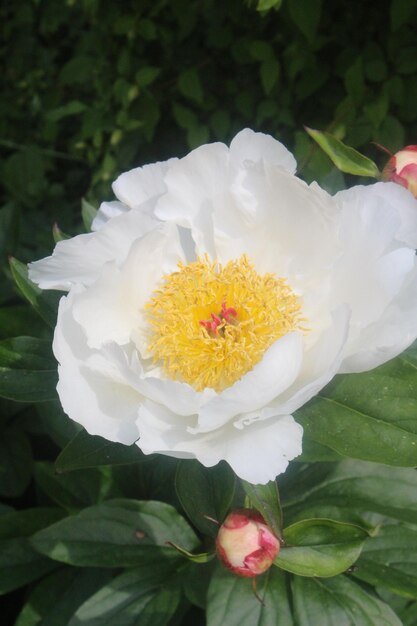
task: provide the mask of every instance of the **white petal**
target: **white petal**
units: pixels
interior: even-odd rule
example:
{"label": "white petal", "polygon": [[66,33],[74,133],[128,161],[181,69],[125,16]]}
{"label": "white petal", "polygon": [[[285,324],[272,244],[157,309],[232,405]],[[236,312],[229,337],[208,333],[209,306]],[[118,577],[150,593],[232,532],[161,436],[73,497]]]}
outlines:
{"label": "white petal", "polygon": [[284,145],[269,135],[259,132],[255,132],[247,128],[237,134],[230,145],[231,158],[240,165],[248,161],[255,163],[262,161],[282,167],[290,173],[294,174],[296,170],[297,164],[293,156]]}
{"label": "white petal", "polygon": [[[161,224],[133,244],[126,262],[119,269],[110,263],[105,266],[99,279],[75,299],[73,312],[75,320],[82,326],[86,333],[88,345],[93,348],[98,348],[110,342],[124,344],[146,332],[147,324],[143,314],[144,307],[157,287],[159,286],[164,275],[174,272],[177,268],[178,261],[185,259],[179,240],[178,230],[174,224]],[[145,349],[146,340],[142,335],[141,347]]]}
{"label": "white petal", "polygon": [[396,235],[402,229],[401,213],[389,203],[390,193],[386,199],[380,196],[381,191],[386,190],[390,191],[392,187],[382,184],[369,187],[359,187],[351,189],[349,193],[340,193],[335,197],[343,204],[340,223],[340,238],[345,249],[344,253],[334,265],[330,294],[331,307],[344,302],[348,302],[352,310],[352,329],[350,340],[351,346],[357,346],[361,332],[369,325],[379,319],[392,300],[397,296],[405,279],[414,266],[415,254],[413,249],[403,247],[403,243],[395,239]]}
{"label": "white petal", "polygon": [[206,389],[199,393],[189,385],[176,381],[166,380],[162,380],[156,377],[139,377],[135,383],[135,387],[146,397],[166,407],[181,416],[195,416],[198,412],[202,404],[208,401],[216,393],[211,389]]}
{"label": "white petal", "polygon": [[262,409],[252,413],[242,414],[234,424],[239,427],[259,420],[268,419],[272,416],[291,414],[302,406],[321,390],[334,376],[339,370],[348,336],[349,329],[350,311],[346,304],[333,311],[331,316],[332,322],[326,329],[320,332],[319,336],[310,348],[304,352],[302,367],[297,378],[292,385],[273,401]]}
{"label": "white petal", "polygon": [[57,390],[64,410],[70,418],[82,425],[90,434],[102,436],[109,440],[131,445],[140,434],[137,426],[138,410],[141,400],[140,395],[127,384],[123,384],[111,377],[101,375],[85,366],[91,353],[87,346],[82,330],[72,317],[72,301],[75,294],[71,293],[66,297],[61,298],[53,345],[54,353],[59,363],[59,379]]}
{"label": "white petal", "polygon": [[203,210],[207,210],[213,197],[224,192],[226,188],[229,157],[228,147],[221,143],[214,143],[199,147],[171,166],[164,179],[167,187],[167,194],[159,199],[155,211],[157,217],[163,220],[174,220],[182,226],[187,227],[196,216]]}
{"label": "white petal", "polygon": [[69,290],[72,286],[77,284],[90,285],[98,278],[105,262],[112,261],[120,265],[125,259],[132,243],[154,227],[158,222],[152,217],[137,211],[130,211],[115,217],[109,221],[97,232],[77,236],[57,243],[52,256],[29,264],[29,278],[43,289],[50,289]]}
{"label": "white petal", "polygon": [[165,407],[179,416],[190,416],[194,420],[200,406],[215,394],[214,390],[206,389],[202,392],[198,392],[189,385],[178,381],[166,380],[159,378],[151,372],[146,372],[133,345],[127,346],[119,346],[113,343],[106,346],[96,353],[90,355],[86,363],[90,369],[124,384],[128,384],[144,398],[149,399]]}
{"label": "white petal", "polygon": [[89,348],[99,348],[112,340],[122,345],[129,342],[137,313],[132,305],[129,287],[121,278],[121,270],[112,264],[106,264],[99,279],[86,291],[81,294],[74,300],[73,313],[75,321],[81,325],[86,334],[87,341]]}
{"label": "white petal", "polygon": [[343,299],[343,293],[338,294],[341,300],[349,302],[352,308],[352,325],[356,327],[352,330],[350,341],[354,345],[358,344],[360,331],[380,318],[382,313],[399,292],[408,273],[413,269],[415,261],[415,252],[409,249],[398,249],[384,256],[375,263],[370,263],[368,267],[362,267],[361,273],[359,266],[352,262],[352,274],[343,273],[334,277],[341,280],[340,287],[340,292],[346,291]]}
{"label": "white petal", "polygon": [[103,202],[98,209],[97,214],[93,221],[91,225],[91,230],[96,231],[103,227],[109,220],[122,214],[128,211],[129,207],[120,202],[114,201],[110,202]]}
{"label": "white petal", "polygon": [[367,186],[356,186],[338,193],[334,196],[335,202],[341,207],[339,235],[343,243],[350,251],[353,247],[355,254],[367,248],[369,255],[373,258],[377,258],[392,246],[393,240],[401,225],[401,218],[397,210],[390,204],[389,199],[377,192],[386,189],[386,183]]}
{"label": "white petal", "polygon": [[173,414],[157,405],[146,403],[140,408],[141,436],[137,444],[145,454],[159,452],[179,458],[196,457],[204,466],[213,466],[223,459],[227,461],[238,476],[252,483],[264,484],[285,470],[289,461],[301,453],[302,427],[293,420],[292,416],[282,416],[263,421],[238,430],[231,424],[206,434],[192,435],[186,433],[183,422],[179,423]]}
{"label": "white petal", "polygon": [[417,201],[408,190],[395,183],[387,182],[380,182],[372,185],[364,186],[356,186],[338,193],[335,196],[336,201],[351,207],[369,206],[378,207],[384,211],[388,211],[398,215],[400,219],[396,229],[391,232],[391,237],[395,236],[397,240],[414,248],[417,248]]}
{"label": "white petal", "polygon": [[256,366],[233,385],[217,395],[214,399],[208,401],[202,408],[199,415],[198,427],[190,432],[208,432],[221,426],[233,417],[241,413],[254,411],[263,407],[284,392],[295,380],[299,372],[302,362],[302,336],[295,332],[286,335],[276,341],[265,353],[263,358]]}
{"label": "white petal", "polygon": [[417,337],[417,265],[414,269],[410,272],[403,284],[399,294],[381,314],[380,318],[364,329],[350,349],[342,363],[340,371],[346,373],[366,371],[382,364],[398,355],[412,344]]}
{"label": "white petal", "polygon": [[172,221],[186,228],[191,228],[192,237],[196,245],[196,255],[202,255],[207,252],[212,259],[217,258],[213,238],[212,211],[213,202],[224,194],[228,186],[229,150],[223,143],[213,143],[198,148],[172,166],[166,176],[167,193],[158,200],[155,210],[155,215],[160,219],[166,221]]}
{"label": "white petal", "polygon": [[339,243],[335,233],[339,211],[332,197],[319,188],[311,187],[278,167],[267,164],[260,168],[248,168],[241,177],[235,179],[231,196],[216,204],[213,216],[214,234],[217,257],[222,263],[245,252],[255,264],[259,273],[272,272],[289,279],[293,288],[313,283],[313,289],[316,293],[318,281],[323,281],[339,252]]}
{"label": "white petal", "polygon": [[131,170],[120,175],[113,184],[113,190],[117,198],[130,208],[134,208],[138,207],[147,200],[155,198],[166,192],[166,187],[164,178],[169,169],[178,159],[174,158],[167,161],[146,165]]}
{"label": "white petal", "polygon": [[236,432],[226,441],[224,458],[239,477],[253,484],[264,484],[274,479],[278,475],[286,471],[289,461],[300,455],[302,451],[302,438],[303,430],[301,426],[295,422],[291,415],[286,416],[272,417],[268,420],[254,424]]}

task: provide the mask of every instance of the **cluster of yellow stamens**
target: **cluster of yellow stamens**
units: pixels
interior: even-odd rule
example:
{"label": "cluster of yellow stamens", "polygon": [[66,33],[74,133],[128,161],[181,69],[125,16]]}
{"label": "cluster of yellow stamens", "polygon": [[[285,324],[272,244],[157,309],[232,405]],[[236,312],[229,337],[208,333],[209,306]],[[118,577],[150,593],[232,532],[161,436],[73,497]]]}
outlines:
{"label": "cluster of yellow stamens", "polygon": [[259,362],[265,352],[278,338],[294,330],[302,330],[302,318],[299,300],[285,280],[270,273],[259,275],[245,255],[237,260],[230,261],[223,266],[206,258],[201,258],[188,264],[178,263],[179,270],[165,277],[163,286],[155,293],[146,308],[152,331],[148,348],[154,362],[161,365],[170,378],[188,383],[199,391],[207,387],[220,391],[232,385]]}

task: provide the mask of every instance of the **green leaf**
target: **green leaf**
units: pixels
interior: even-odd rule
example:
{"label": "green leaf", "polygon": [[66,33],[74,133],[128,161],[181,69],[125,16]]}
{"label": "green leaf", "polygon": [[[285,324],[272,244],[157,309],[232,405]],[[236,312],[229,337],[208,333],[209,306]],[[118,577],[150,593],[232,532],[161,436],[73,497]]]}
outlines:
{"label": "green leaf", "polygon": [[135,77],[136,83],[138,87],[143,88],[148,86],[154,82],[161,72],[161,68],[156,67],[152,66],[147,66],[142,68],[137,72]]}
{"label": "green leaf", "polygon": [[317,29],[320,21],[322,4],[322,0],[287,0],[290,15],[296,25],[309,41],[311,43],[314,41]]}
{"label": "green leaf", "polygon": [[117,625],[134,626],[168,626],[178,607],[181,596],[181,589],[178,580],[173,571],[172,564],[163,561],[153,562],[151,567],[141,567],[125,572],[100,589],[81,606],[69,622],[67,626],[78,626],[83,623],[92,626],[113,626]]}
{"label": "green leaf", "polygon": [[376,597],[367,593],[360,587],[343,575],[327,579],[319,579],[300,577],[294,577],[293,584],[294,609],[297,626],[315,626],[319,624],[325,626],[336,624],[340,626],[402,626],[401,622],[389,606],[381,601]]}
{"label": "green leaf", "polygon": [[303,447],[302,454],[294,459],[296,462],[305,463],[311,463],[321,461],[336,461],[344,459],[340,454],[330,448],[312,440],[304,433],[303,440]]}
{"label": "green leaf", "polygon": [[275,561],[276,565],[285,570],[301,576],[331,577],[341,573],[349,568],[358,558],[367,535],[366,531],[357,526],[326,519],[311,519],[298,522],[285,529],[284,534],[285,543]]}
{"label": "green leaf", "polygon": [[10,399],[25,402],[40,402],[56,398],[57,370],[56,363],[52,355],[50,341],[38,339],[31,337],[20,337],[12,339],[7,339],[0,342],[0,396]]}
{"label": "green leaf", "polygon": [[286,505],[285,514],[293,517],[308,509],[320,506],[331,506],[344,507],[353,510],[379,513],[393,518],[417,524],[417,502],[415,496],[417,489],[417,472],[413,469],[391,467],[374,463],[368,463],[355,460],[345,460],[338,464],[324,464],[326,472],[318,482],[313,483],[309,481],[312,473],[321,469],[319,465],[313,466],[306,466],[306,478],[305,482],[299,474],[296,478],[297,489],[286,490],[283,501]]}
{"label": "green leaf", "polygon": [[417,466],[417,348],[413,347],[394,360],[376,369],[366,373],[338,376],[315,398],[295,414],[295,418],[303,427],[307,437],[345,456],[378,462],[396,466]]}
{"label": "green leaf", "polygon": [[58,509],[43,509],[39,508],[16,512],[6,513],[0,517],[0,594],[7,593],[37,579],[56,567],[56,563],[38,554],[31,546],[28,537],[40,528],[54,522],[63,515]]}
{"label": "green leaf", "polygon": [[223,110],[217,110],[210,116],[210,120],[211,126],[214,132],[216,137],[221,139],[228,134],[231,126],[231,121],[230,112]]}
{"label": "green leaf", "polygon": [[363,103],[365,95],[365,80],[364,76],[363,59],[359,55],[346,71],[344,79],[346,92],[351,100],[351,107],[360,105]]}
{"label": "green leaf", "polygon": [[[251,588],[251,583],[249,579],[236,576],[219,565],[213,576],[208,590],[207,607],[207,626],[294,626],[291,609],[288,597],[285,575],[276,568],[271,568],[261,576],[257,577],[257,594],[263,600],[263,604],[257,599]],[[314,625],[318,626],[319,622]]]}
{"label": "green leaf", "polygon": [[97,209],[90,203],[84,198],[82,198],[81,203],[81,213],[84,226],[86,231],[89,232],[91,231],[91,225],[97,214]]}
{"label": "green leaf", "polygon": [[393,152],[400,150],[404,146],[406,138],[405,132],[405,128],[397,118],[391,115],[387,115],[378,129],[375,133],[374,137],[375,141],[388,148]]}
{"label": "green leaf", "polygon": [[401,26],[407,22],[413,14],[416,8],[417,4],[417,0],[391,0],[390,15],[392,30],[394,31],[398,30]]}
{"label": "green leaf", "polygon": [[395,60],[395,69],[394,71],[400,74],[408,75],[406,80],[413,84],[417,70],[417,45],[412,46],[408,46],[399,48],[396,55]]}
{"label": "green leaf", "polygon": [[46,328],[44,323],[33,309],[25,303],[11,306],[6,306],[0,309],[0,339],[5,339],[22,335],[38,337],[44,334]]}
{"label": "green leaf", "polygon": [[208,127],[204,125],[198,124],[198,125],[191,127],[187,130],[187,142],[189,146],[192,150],[196,148],[209,142],[210,135]]}
{"label": "green leaf", "polygon": [[39,578],[56,567],[55,562],[42,556],[32,549],[27,539],[12,539],[5,541],[0,541],[0,595],[6,594],[13,590],[23,586]]}
{"label": "green leaf", "polygon": [[2,167],[2,183],[12,198],[16,200],[27,208],[32,208],[34,202],[41,202],[48,188],[48,182],[46,176],[46,161],[40,148],[33,145],[18,146],[19,150],[14,152],[4,163]]}
{"label": "green leaf", "polygon": [[249,51],[252,58],[258,61],[268,61],[274,59],[274,50],[273,46],[269,43],[265,41],[261,40],[255,40],[250,43],[249,47]]}
{"label": "green leaf", "polygon": [[372,521],[378,514],[369,513],[343,506],[319,504],[320,505],[310,504],[293,516],[288,514],[291,524],[301,521],[313,519],[324,519],[336,521],[345,524],[351,524],[364,530],[369,534],[375,533],[375,526],[379,523],[379,519]]}
{"label": "green leaf", "polygon": [[[374,82],[381,82],[386,81],[388,74],[388,67],[383,58],[369,58],[365,63],[364,68],[364,72],[367,80]],[[380,95],[386,95],[385,93]]]}
{"label": "green leaf", "polygon": [[383,92],[376,100],[370,101],[364,105],[364,111],[370,121],[374,127],[379,128],[379,127],[386,117],[389,109],[389,100],[387,94]]}
{"label": "green leaf", "polygon": [[[149,461],[133,467],[136,471],[135,487],[137,491],[143,498],[148,499],[159,500],[167,502],[179,510],[180,506],[175,487],[175,477],[179,460],[175,458],[162,455],[154,454]],[[118,468],[121,470],[128,470],[132,468],[132,467]]]}
{"label": "green leaf", "polygon": [[137,29],[140,36],[147,41],[152,41],[157,39],[158,33],[157,28],[155,24],[152,20],[145,18],[141,18],[137,26]]}
{"label": "green leaf", "polygon": [[52,228],[52,233],[55,244],[61,241],[66,240],[70,238],[70,235],[67,234],[62,231],[59,227],[57,223],[55,223]]}
{"label": "green leaf", "polygon": [[270,59],[262,62],[260,68],[260,73],[261,81],[265,95],[269,95],[276,84],[279,78],[280,72],[280,66],[278,62],[274,59]]}
{"label": "green leaf", "polygon": [[281,7],[282,3],[282,0],[258,0],[258,2],[256,10],[260,12],[265,11],[267,11],[273,8],[277,10]]}
{"label": "green leaf", "polygon": [[38,530],[50,525],[63,517],[64,513],[60,510],[56,508],[44,507],[39,507],[18,511],[14,511],[0,515],[0,540],[5,540],[13,538],[29,537]]}
{"label": "green leaf", "polygon": [[69,621],[78,608],[83,603],[99,589],[110,581],[112,576],[111,570],[103,569],[79,569],[66,567],[49,575],[39,582],[30,594],[17,619],[14,626],[68,626]]}
{"label": "green leaf", "polygon": [[74,100],[69,102],[66,104],[46,113],[45,118],[50,121],[57,122],[64,118],[69,116],[76,115],[85,111],[87,107],[86,105],[78,101]]}
{"label": "green leaf", "polygon": [[8,498],[22,495],[30,483],[32,472],[32,451],[27,437],[24,432],[15,426],[6,428],[1,432],[0,445],[0,495]]}
{"label": "green leaf", "polygon": [[48,436],[52,441],[56,443],[59,448],[62,448],[69,443],[81,429],[81,426],[72,420],[64,413],[58,398],[57,400],[37,404],[36,408],[39,418],[36,422],[42,434]]}
{"label": "green leaf", "polygon": [[16,284],[22,294],[29,302],[43,319],[54,329],[56,323],[58,304],[63,293],[49,290],[45,291],[38,288],[33,282],[29,280],[27,266],[14,258],[10,258],[10,265],[11,271]]}
{"label": "green leaf", "polygon": [[75,516],[71,516],[36,534],[30,541],[35,549],[53,559],[69,564],[81,566],[116,567],[132,567],[145,562],[149,564],[159,559],[178,557],[176,551],[166,546],[166,542],[172,541],[187,550],[194,550],[198,544],[197,538],[186,522],[172,506],[161,502],[118,499],[85,509]]}
{"label": "green leaf", "polygon": [[185,567],[181,569],[180,575],[182,580],[184,592],[188,600],[194,605],[204,610],[206,609],[208,588],[211,581],[213,572],[218,566],[218,561],[214,559],[206,563],[200,564],[189,562]]}
{"label": "green leaf", "polygon": [[318,144],[329,157],[337,168],[343,172],[359,176],[367,176],[376,178],[381,175],[375,163],[354,149],[344,144],[329,133],[319,131],[306,127],[306,131]]}
{"label": "green leaf", "polygon": [[206,518],[207,516],[221,523],[228,512],[235,491],[235,475],[227,464],[223,462],[214,467],[206,468],[197,461],[191,460],[183,460],[178,465],[175,483],[177,494],[183,508],[192,522],[202,533],[215,536],[218,529],[216,523]]}
{"label": "green leaf", "polygon": [[35,463],[35,480],[44,493],[56,503],[70,512],[75,512],[84,507],[98,503],[104,499],[120,495],[114,488],[107,471],[96,468],[83,469],[70,474],[62,475],[56,474],[52,463],[42,462]]}
{"label": "green leaf", "polygon": [[195,113],[190,109],[178,103],[174,103],[172,107],[173,113],[174,118],[180,128],[182,128],[186,130],[194,127],[198,125],[198,119]]}
{"label": "green leaf", "polygon": [[[378,587],[375,591],[380,599],[391,607],[391,608],[402,621],[403,617],[403,612],[406,606],[410,604],[410,600],[408,599],[393,593],[386,589]],[[415,626],[415,624],[412,625]]]}
{"label": "green leaf", "polygon": [[181,94],[190,100],[200,104],[203,102],[204,96],[203,90],[201,84],[199,74],[195,68],[191,68],[186,70],[181,73],[178,79],[178,89]]}
{"label": "green leaf", "polygon": [[282,537],[283,520],[278,487],[276,481],[271,481],[264,485],[253,485],[241,479],[242,485],[253,507],[257,509],[265,520],[274,533],[278,538]]}
{"label": "green leaf", "polygon": [[358,578],[374,586],[380,586],[388,589],[395,593],[408,598],[417,598],[417,529],[399,525],[390,525],[380,528],[376,536],[369,538],[366,543],[354,575]]}
{"label": "green leaf", "polygon": [[0,208],[0,260],[13,253],[18,242],[19,232],[19,226],[20,218],[16,203],[11,202]]}
{"label": "green leaf", "polygon": [[125,465],[138,462],[146,461],[148,458],[139,449],[136,445],[129,446],[118,443],[111,442],[101,437],[89,435],[85,430],[82,430],[71,440],[57,458],[55,464],[56,471],[60,473],[98,466],[111,465]]}
{"label": "green leaf", "polygon": [[417,602],[415,602],[411,604],[401,613],[401,617],[403,625],[404,626],[415,626],[417,622]]}

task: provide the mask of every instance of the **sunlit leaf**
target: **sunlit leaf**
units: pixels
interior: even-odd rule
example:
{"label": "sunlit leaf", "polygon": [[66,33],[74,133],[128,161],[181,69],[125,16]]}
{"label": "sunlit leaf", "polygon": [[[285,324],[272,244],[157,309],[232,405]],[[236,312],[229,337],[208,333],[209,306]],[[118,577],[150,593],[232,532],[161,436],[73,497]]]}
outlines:
{"label": "sunlit leaf", "polygon": [[305,127],[308,134],[313,138],[329,157],[337,168],[343,172],[359,176],[367,176],[375,178],[379,177],[380,173],[376,165],[373,161],[361,154],[356,150],[346,145],[329,133],[319,131]]}
{"label": "sunlit leaf", "polygon": [[368,533],[361,528],[353,525],[325,519],[308,519],[296,523],[286,528],[284,532],[285,543],[275,560],[275,564],[283,569],[298,575],[305,576],[332,577],[346,570],[358,559]]}

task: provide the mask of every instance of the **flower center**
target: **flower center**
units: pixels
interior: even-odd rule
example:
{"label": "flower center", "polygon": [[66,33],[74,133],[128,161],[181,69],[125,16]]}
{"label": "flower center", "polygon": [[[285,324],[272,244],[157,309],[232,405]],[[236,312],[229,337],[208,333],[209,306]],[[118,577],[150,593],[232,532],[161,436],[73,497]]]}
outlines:
{"label": "flower center", "polygon": [[223,266],[206,258],[199,259],[186,265],[180,262],[177,271],[164,277],[165,282],[146,306],[152,331],[148,348],[155,363],[160,364],[168,377],[188,383],[199,391],[207,387],[221,391],[233,384],[254,367],[262,358],[264,353],[277,339],[294,330],[304,330],[299,300],[285,280],[270,273],[259,275],[245,255],[237,260],[230,261]]}

